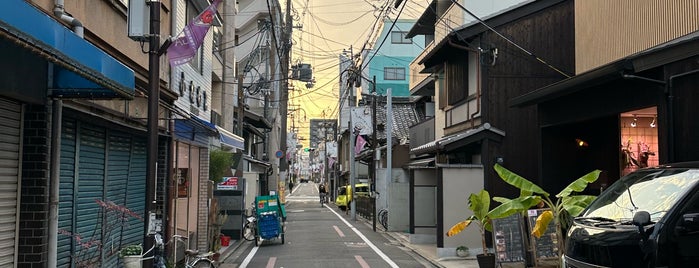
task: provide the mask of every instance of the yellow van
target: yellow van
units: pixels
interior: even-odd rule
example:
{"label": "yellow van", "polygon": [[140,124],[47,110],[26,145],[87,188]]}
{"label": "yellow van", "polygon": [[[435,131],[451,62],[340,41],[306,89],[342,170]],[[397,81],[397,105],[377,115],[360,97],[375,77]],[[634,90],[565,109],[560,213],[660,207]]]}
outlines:
{"label": "yellow van", "polygon": [[[349,204],[352,201],[351,188],[352,187],[349,185],[338,187],[338,193],[336,198],[335,203],[341,210],[346,210]],[[356,196],[370,196],[370,188],[368,184],[364,183],[355,184]]]}

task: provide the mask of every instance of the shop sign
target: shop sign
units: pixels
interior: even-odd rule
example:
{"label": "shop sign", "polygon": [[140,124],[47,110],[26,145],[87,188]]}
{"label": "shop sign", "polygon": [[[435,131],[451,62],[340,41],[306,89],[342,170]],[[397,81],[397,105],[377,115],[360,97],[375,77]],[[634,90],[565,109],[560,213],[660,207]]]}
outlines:
{"label": "shop sign", "polygon": [[218,183],[217,186],[217,190],[238,190],[238,177],[223,177],[223,178],[222,182]]}

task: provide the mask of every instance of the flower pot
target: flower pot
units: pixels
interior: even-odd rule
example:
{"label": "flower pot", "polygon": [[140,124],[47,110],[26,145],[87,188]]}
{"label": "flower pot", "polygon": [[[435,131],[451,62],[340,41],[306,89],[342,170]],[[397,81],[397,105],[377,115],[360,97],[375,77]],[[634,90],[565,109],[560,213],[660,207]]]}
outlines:
{"label": "flower pot", "polygon": [[230,238],[230,236],[222,235],[220,239],[221,239],[221,245],[222,247],[226,247],[230,245],[231,236]]}
{"label": "flower pot", "polygon": [[456,251],[456,255],[460,257],[465,257],[469,256],[469,250],[467,249],[457,249]]}
{"label": "flower pot", "polygon": [[130,255],[128,256],[122,256],[122,261],[124,265],[124,268],[142,268],[142,260],[143,256],[141,255]]}
{"label": "flower pot", "polygon": [[495,266],[495,255],[491,253],[487,253],[489,254],[478,254],[476,257],[480,268],[494,268]]}

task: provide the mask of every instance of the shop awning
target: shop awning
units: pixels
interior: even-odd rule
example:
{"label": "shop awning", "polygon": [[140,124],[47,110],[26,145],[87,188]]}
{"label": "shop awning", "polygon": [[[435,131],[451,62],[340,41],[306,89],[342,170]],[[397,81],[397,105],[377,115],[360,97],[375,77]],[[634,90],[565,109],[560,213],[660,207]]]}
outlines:
{"label": "shop awning", "polygon": [[233,148],[244,149],[244,140],[243,138],[232,133],[219,126],[215,126],[219,133],[221,143],[225,145]]}
{"label": "shop awning", "polygon": [[103,51],[80,37],[48,15],[23,0],[4,0],[3,6],[0,10],[0,39],[5,39],[23,47],[54,64],[52,82],[49,86],[51,90],[51,95],[55,97],[102,99],[117,98],[132,99],[135,91],[135,78],[132,70]]}

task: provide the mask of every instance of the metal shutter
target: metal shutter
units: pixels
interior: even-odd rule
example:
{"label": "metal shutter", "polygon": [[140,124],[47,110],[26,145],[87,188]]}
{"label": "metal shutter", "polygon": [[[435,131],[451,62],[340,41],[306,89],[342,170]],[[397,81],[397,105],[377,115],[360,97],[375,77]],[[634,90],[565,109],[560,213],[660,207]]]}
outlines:
{"label": "metal shutter", "polygon": [[[106,145],[105,128],[86,124],[79,124],[80,132],[78,138],[79,143],[78,154],[79,153],[76,183],[77,183],[77,194],[74,206],[75,206],[74,215],[75,233],[81,235],[84,240],[96,239],[98,241],[103,242],[99,231],[102,227],[102,223],[100,211],[100,207],[95,200],[100,200],[104,201],[105,183],[105,175],[106,171],[105,162],[106,154],[105,149]],[[74,247],[74,252],[81,256],[99,256],[99,253],[95,252],[98,248],[94,247],[87,249],[76,243]]]}
{"label": "metal shutter", "polygon": [[[97,239],[104,242],[102,254],[102,267],[116,267],[118,263],[117,251],[124,244],[142,243],[144,236],[144,221],[130,217],[127,224],[105,231],[106,237],[93,237],[93,231],[101,229],[100,207],[95,200],[110,201],[127,208],[143,217],[145,208],[146,166],[146,138],[93,125],[67,118],[63,120],[61,158],[61,178],[59,212],[59,230],[64,230],[74,234],[80,234],[83,239]],[[71,253],[76,255],[85,253],[71,236],[61,235],[58,242],[58,267],[71,267]],[[107,219],[106,227],[111,226],[115,219]]]}
{"label": "metal shutter", "polygon": [[20,161],[19,157],[20,153],[21,131],[21,104],[0,98],[0,267],[13,266],[15,263],[17,228],[17,215],[18,197]]}
{"label": "metal shutter", "polygon": [[[77,168],[76,162],[77,154],[77,135],[76,122],[70,119],[66,119],[62,122],[60,166],[59,206],[58,215],[58,226],[59,232],[72,232],[74,224],[73,217],[76,188],[77,184],[74,180]],[[70,267],[72,248],[72,237],[67,235],[59,235],[57,243],[57,267]]]}

